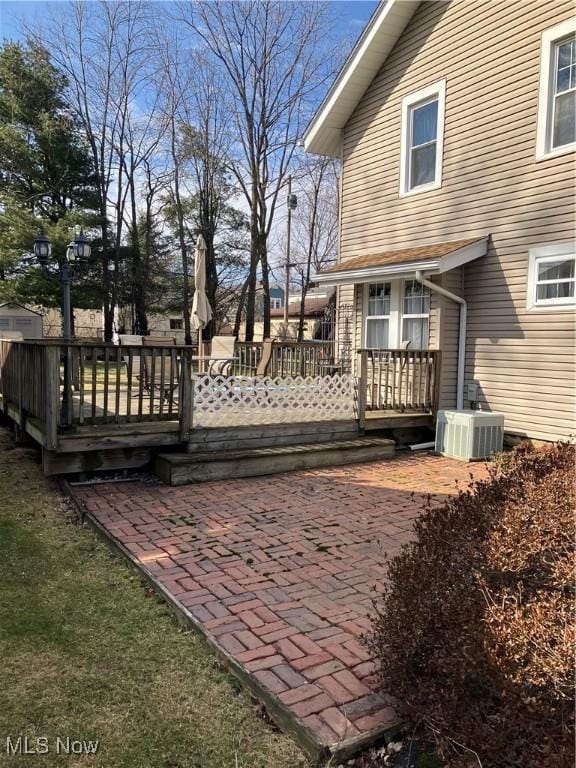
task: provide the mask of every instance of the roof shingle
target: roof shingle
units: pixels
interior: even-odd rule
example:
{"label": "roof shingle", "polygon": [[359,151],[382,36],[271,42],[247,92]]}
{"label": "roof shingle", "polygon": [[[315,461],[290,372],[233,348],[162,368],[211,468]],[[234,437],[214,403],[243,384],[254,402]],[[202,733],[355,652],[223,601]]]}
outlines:
{"label": "roof shingle", "polygon": [[336,274],[359,269],[392,265],[400,265],[440,258],[460,249],[478,242],[484,238],[475,237],[461,240],[422,246],[355,257],[322,270],[319,274]]}

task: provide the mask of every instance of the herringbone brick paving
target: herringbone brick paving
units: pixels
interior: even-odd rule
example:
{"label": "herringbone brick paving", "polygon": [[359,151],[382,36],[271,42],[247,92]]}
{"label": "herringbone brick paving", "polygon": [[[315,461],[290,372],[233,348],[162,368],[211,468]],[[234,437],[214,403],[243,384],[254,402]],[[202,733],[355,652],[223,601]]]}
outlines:
{"label": "herringbone brick paving", "polygon": [[[471,465],[430,455],[417,454],[366,464],[254,478],[235,479],[174,488],[140,482],[77,487],[76,493],[88,510],[194,616],[208,634],[310,729],[320,744],[332,744],[377,728],[386,728],[397,720],[393,696],[372,691],[374,665],[359,638],[369,626],[372,598],[381,588],[385,578],[384,555],[393,556],[412,538],[412,524],[422,508],[423,495],[454,493],[457,480],[463,488],[469,479]],[[485,470],[474,464],[475,476]]]}

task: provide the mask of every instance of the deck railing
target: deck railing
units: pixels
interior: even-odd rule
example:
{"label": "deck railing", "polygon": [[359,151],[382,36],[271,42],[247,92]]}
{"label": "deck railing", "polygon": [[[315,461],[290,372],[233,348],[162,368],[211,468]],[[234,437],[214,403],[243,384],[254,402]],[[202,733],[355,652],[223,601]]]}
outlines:
{"label": "deck railing", "polygon": [[364,405],[366,410],[386,410],[432,412],[437,409],[439,386],[441,353],[437,350],[364,349],[359,351],[360,361],[359,367],[361,396],[365,399]]}
{"label": "deck railing", "polygon": [[[66,343],[59,338],[37,340],[0,339],[0,394],[2,410],[22,426],[42,436],[43,445],[51,450],[57,446],[59,434],[82,427],[171,421],[179,423],[168,428],[180,431],[181,439],[186,440],[192,425],[192,392],[196,373],[212,374],[208,357],[198,358],[191,347],[150,342],[143,345],[116,345],[86,341]],[[272,342],[237,342],[233,362],[218,373],[225,376],[261,376],[270,379],[330,377],[334,374],[348,373],[333,360],[333,345],[329,342],[296,342],[279,340]]]}
{"label": "deck railing", "polygon": [[332,373],[343,373],[342,368],[334,359],[334,346],[332,342],[271,340],[270,342],[249,342],[237,341],[235,345],[235,361],[232,372],[236,375],[256,375],[260,367],[260,373],[273,377],[300,376],[306,377],[328,375]]}
{"label": "deck railing", "polygon": [[270,362],[267,375],[284,377],[291,376],[313,377],[318,376],[327,376],[337,371],[337,366],[333,356],[333,344],[329,342],[318,342],[314,341],[304,342],[278,341],[273,344]]}
{"label": "deck railing", "polygon": [[234,375],[255,376],[262,359],[263,349],[263,342],[252,342],[236,341],[234,353],[236,359],[234,363],[233,370]]}
{"label": "deck railing", "polygon": [[0,395],[5,402],[9,402],[20,412],[24,411],[35,418],[44,419],[46,413],[45,390],[48,351],[51,347],[47,346],[21,344],[11,340],[0,339]]}
{"label": "deck railing", "polygon": [[64,352],[71,356],[71,369],[68,374],[71,385],[68,389],[71,407],[67,409],[69,423],[86,424],[115,423],[172,420],[179,420],[182,409],[182,385],[190,382],[190,374],[184,375],[183,371],[190,368],[191,349],[185,346],[81,345],[64,345]]}
{"label": "deck railing", "polygon": [[117,346],[110,344],[82,344],[43,339],[39,341],[0,340],[0,393],[3,411],[14,416],[21,426],[26,419],[37,418],[46,436],[46,447],[55,447],[59,430],[75,426],[163,421],[179,421],[184,440],[190,428],[192,401],[191,348],[174,346]]}

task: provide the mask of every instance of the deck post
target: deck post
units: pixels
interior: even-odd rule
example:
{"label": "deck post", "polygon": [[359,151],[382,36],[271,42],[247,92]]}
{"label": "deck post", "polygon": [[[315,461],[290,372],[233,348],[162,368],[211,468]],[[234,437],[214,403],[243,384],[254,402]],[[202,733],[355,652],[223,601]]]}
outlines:
{"label": "deck post", "polygon": [[437,413],[439,407],[441,372],[441,360],[442,354],[440,350],[438,350],[433,353],[433,358],[434,362],[433,366],[434,376],[432,408],[432,414],[435,422]]}
{"label": "deck post", "polygon": [[58,437],[58,428],[60,404],[60,347],[56,345],[48,345],[44,346],[45,360],[45,433],[46,449],[53,450],[57,447]]}
{"label": "deck post", "polygon": [[181,402],[180,417],[180,438],[183,442],[189,440],[192,423],[193,399],[193,388],[191,370],[191,363],[189,351],[185,348],[181,353],[180,390],[180,398]]}
{"label": "deck post", "polygon": [[360,431],[364,431],[365,427],[366,414],[367,396],[368,370],[368,354],[366,350],[360,350],[360,363],[358,383],[358,418]]}

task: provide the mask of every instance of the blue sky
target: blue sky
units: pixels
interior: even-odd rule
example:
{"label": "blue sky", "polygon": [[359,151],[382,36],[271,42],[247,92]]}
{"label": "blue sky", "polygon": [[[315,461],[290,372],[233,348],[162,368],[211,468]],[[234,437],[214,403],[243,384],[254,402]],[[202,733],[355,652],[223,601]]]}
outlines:
{"label": "blue sky", "polygon": [[[6,38],[17,40],[21,38],[20,29],[22,22],[32,24],[41,23],[43,15],[50,6],[60,5],[67,0],[0,0],[0,38]],[[358,36],[377,5],[377,0],[332,0],[331,4],[334,12],[347,28],[350,36]]]}

